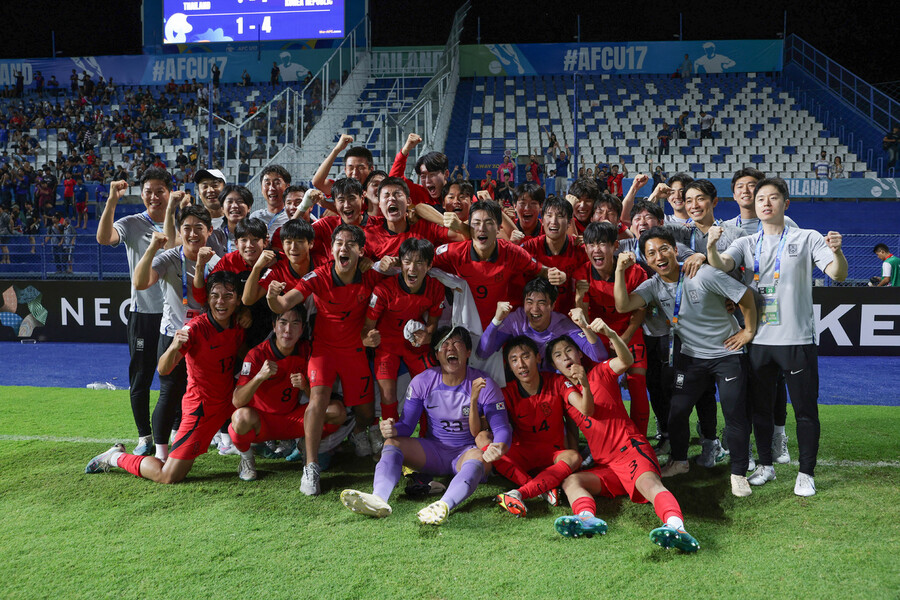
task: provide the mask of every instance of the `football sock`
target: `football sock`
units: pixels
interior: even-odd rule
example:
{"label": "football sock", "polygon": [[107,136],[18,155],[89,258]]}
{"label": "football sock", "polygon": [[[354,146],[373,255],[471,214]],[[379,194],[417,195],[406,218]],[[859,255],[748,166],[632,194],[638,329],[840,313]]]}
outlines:
{"label": "football sock", "polygon": [[396,402],[388,404],[381,401],[381,418],[386,419],[391,418],[395,420],[395,422],[399,420],[398,403]]}
{"label": "football sock", "polygon": [[229,430],[228,435],[233,444],[239,451],[244,452],[250,449],[251,444],[255,441],[257,437],[256,432],[251,428],[246,434],[237,434],[231,425],[229,425]]}
{"label": "football sock", "polygon": [[558,487],[565,478],[572,473],[571,467],[564,461],[560,461],[541,471],[537,476],[527,483],[519,488],[520,492],[525,499],[534,497],[547,491]]}
{"label": "football sock", "polygon": [[630,412],[631,419],[635,424],[641,434],[646,436],[649,421],[650,411],[646,381],[646,376],[642,374],[627,374],[627,385],[631,399]]}
{"label": "football sock", "polygon": [[585,516],[585,512],[589,516],[595,516],[596,512],[596,502],[592,496],[585,496],[577,499],[571,503],[573,514],[580,516]]}
{"label": "football sock", "polygon": [[683,515],[681,511],[680,506],[672,493],[668,491],[664,491],[657,494],[653,501],[654,509],[660,520],[672,526],[672,520],[676,518],[683,528]]}
{"label": "football sock", "polygon": [[130,454],[121,454],[117,459],[117,466],[138,477],[142,478],[140,470],[140,465],[143,460],[148,457],[132,455]]}
{"label": "football sock", "polygon": [[253,450],[248,448],[248,450],[240,450],[239,448],[240,455],[242,459],[252,459],[253,457]]}
{"label": "football sock", "polygon": [[108,462],[110,466],[114,467],[118,467],[118,462],[119,458],[125,454],[124,452],[115,452],[110,455]]}
{"label": "football sock", "polygon": [[168,444],[155,444],[155,457],[161,461],[165,461],[168,456],[168,451],[169,447]]}
{"label": "football sock", "polygon": [[501,460],[494,463],[494,467],[497,473],[510,480],[517,488],[525,485],[531,479],[527,472],[523,470],[512,461],[510,460]]}
{"label": "football sock", "polygon": [[775,434],[784,435],[785,433],[785,426],[783,425],[775,425],[774,428],[774,432]]}
{"label": "football sock", "polygon": [[373,487],[373,494],[387,502],[394,488],[397,484],[402,474],[403,453],[395,446],[386,444],[383,448],[381,458],[377,464],[375,469]]}
{"label": "football sock", "polygon": [[475,491],[484,475],[484,465],[480,460],[474,459],[470,459],[465,461],[456,476],[454,476],[449,485],[441,500],[445,502],[451,510],[457,505],[462,502]]}

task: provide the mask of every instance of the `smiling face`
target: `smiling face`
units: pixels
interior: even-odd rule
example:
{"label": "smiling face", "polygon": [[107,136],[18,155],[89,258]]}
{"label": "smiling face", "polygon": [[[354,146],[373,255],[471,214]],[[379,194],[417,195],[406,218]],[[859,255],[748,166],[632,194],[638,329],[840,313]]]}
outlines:
{"label": "smiling face", "polygon": [[166,186],[165,182],[161,180],[148,180],[143,185],[141,191],[141,197],[149,215],[155,222],[161,222],[165,219],[165,214],[169,199],[170,191]]}
{"label": "smiling face", "polygon": [[460,334],[454,333],[437,348],[436,357],[440,365],[443,374],[456,378],[464,376],[467,366],[467,362],[470,355],[471,351],[467,349],[465,343]]}
{"label": "smiling face", "polygon": [[637,238],[646,231],[653,227],[660,226],[659,220],[648,211],[644,210],[634,215],[631,226],[631,230]]}
{"label": "smiling face", "polygon": [[264,238],[258,238],[252,235],[246,235],[236,240],[237,249],[246,264],[252,267],[256,262],[263,250],[266,242]]}
{"label": "smiling face", "polygon": [[524,299],[523,306],[523,310],[530,326],[535,330],[540,332],[545,330],[550,324],[552,315],[553,303],[546,294],[538,292],[530,292]]}
{"label": "smiling face", "polygon": [[274,331],[277,342],[282,348],[291,348],[295,347],[303,332],[303,322],[300,316],[296,310],[288,310],[277,318],[274,325]]}
{"label": "smiling face", "polygon": [[673,191],[669,194],[668,201],[674,211],[679,212],[684,211],[684,184],[679,181],[674,181],[669,186]]}
{"label": "smiling face", "polygon": [[469,212],[471,204],[471,196],[461,194],[460,185],[456,184],[451,184],[443,200],[443,206],[446,212],[455,212],[462,222],[466,222],[469,217]]}
{"label": "smiling face", "polygon": [[545,212],[543,218],[543,226],[544,232],[548,239],[555,241],[562,240],[567,234],[569,223],[568,216],[555,208],[549,208]]}
{"label": "smiling face", "polygon": [[284,179],[276,173],[270,172],[263,176],[261,184],[261,190],[271,212],[274,208],[276,212],[282,210],[284,202],[283,195],[287,185]]}
{"label": "smiling face", "polygon": [[785,211],[789,205],[789,200],[786,200],[781,192],[774,185],[766,185],[755,192],[755,207],[758,218],[765,223],[774,222],[776,223],[783,222]]}
{"label": "smiling face", "polygon": [[209,233],[209,229],[203,221],[194,216],[189,216],[184,219],[179,228],[185,249],[194,254],[202,247],[206,244]]}
{"label": "smiling face", "polygon": [[204,179],[197,183],[197,188],[199,197],[204,206],[212,213],[223,209],[219,202],[218,197],[221,192],[224,188],[225,184],[224,180],[212,178],[213,179]]}
{"label": "smiling face", "polygon": [[285,255],[291,264],[300,264],[308,261],[309,257],[310,242],[304,238],[299,238],[295,239],[282,239],[282,247]]}
{"label": "smiling face", "polygon": [[617,242],[610,243],[606,242],[585,244],[585,251],[589,260],[594,268],[601,273],[611,273],[614,267],[613,255],[617,246]]}
{"label": "smiling face", "polygon": [[531,231],[537,226],[541,208],[540,204],[529,195],[525,193],[518,198],[515,206],[515,210],[520,226],[526,231]]}
{"label": "smiling face", "polygon": [[289,220],[300,216],[297,211],[303,199],[304,194],[297,191],[291,191],[284,199],[286,216]]}
{"label": "smiling face", "polygon": [[676,248],[667,241],[660,238],[652,238],[646,241],[644,252],[646,262],[650,267],[664,278],[678,280],[679,266],[677,260],[677,253]]}
{"label": "smiling face", "polygon": [[396,226],[404,222],[407,216],[408,198],[402,187],[395,185],[387,185],[382,187],[379,198],[379,205],[381,212],[388,224]]}
{"label": "smiling face", "polygon": [[346,176],[351,177],[362,183],[363,183],[372,170],[370,165],[364,157],[356,156],[346,157],[344,168]]}
{"label": "smiling face", "polygon": [[587,196],[586,195],[580,197],[575,203],[573,208],[574,210],[574,217],[583,224],[590,222],[594,209],[595,201]]}
{"label": "smiling face", "polygon": [[348,224],[358,224],[361,218],[362,210],[362,198],[358,195],[350,193],[342,193],[334,197],[334,201],[337,211],[341,218],[343,223]]}
{"label": "smiling face", "polygon": [[385,178],[385,175],[377,175],[372,177],[367,186],[365,191],[366,197],[370,205],[378,205],[379,201],[377,194],[378,187]]}
{"label": "smiling face", "polygon": [[619,216],[615,211],[613,207],[610,203],[601,201],[596,203],[591,219],[592,222],[609,222],[617,225],[619,220]]}
{"label": "smiling face", "polygon": [[425,280],[426,273],[431,267],[431,263],[423,259],[418,252],[409,252],[402,257],[400,266],[401,274],[406,285],[412,292],[417,292]]}
{"label": "smiling face", "polygon": [[571,367],[575,365],[580,365],[583,354],[575,345],[566,340],[558,342],[552,347],[551,356],[554,366],[559,372],[568,377],[571,373]]}
{"label": "smiling face", "polygon": [[521,382],[525,384],[536,383],[540,379],[538,357],[529,346],[521,345],[523,346],[516,346],[509,350],[507,358],[508,366],[516,378]]}
{"label": "smiling face", "polygon": [[335,237],[332,243],[332,252],[335,262],[335,269],[341,273],[345,273],[356,270],[361,250],[357,242],[349,231],[341,231]]}
{"label": "smiling face", "polygon": [[208,301],[210,313],[213,319],[223,327],[228,326],[231,318],[240,303],[240,300],[236,290],[223,284],[216,284],[210,290],[208,294]]}
{"label": "smiling face", "polygon": [[424,163],[419,169],[420,184],[425,187],[429,195],[433,199],[440,199],[441,193],[449,175],[448,171],[428,171]]}
{"label": "smiling face", "polygon": [[236,190],[227,195],[223,203],[223,209],[229,224],[229,229],[233,229],[235,225],[249,214],[249,208],[245,203],[241,195]]}
{"label": "smiling face", "polygon": [[498,231],[498,224],[492,215],[488,211],[480,210],[472,214],[470,218],[470,227],[472,231],[472,235],[473,247],[479,252],[492,251],[495,245]]}
{"label": "smiling face", "polygon": [[712,224],[714,221],[714,215],[713,210],[717,203],[717,198],[712,198],[699,189],[695,188],[690,188],[685,195],[685,208],[692,220],[702,224]]}
{"label": "smiling face", "polygon": [[753,210],[755,202],[754,199],[754,193],[757,181],[755,177],[746,176],[738,179],[735,183],[733,191],[733,198],[742,209],[746,209]]}

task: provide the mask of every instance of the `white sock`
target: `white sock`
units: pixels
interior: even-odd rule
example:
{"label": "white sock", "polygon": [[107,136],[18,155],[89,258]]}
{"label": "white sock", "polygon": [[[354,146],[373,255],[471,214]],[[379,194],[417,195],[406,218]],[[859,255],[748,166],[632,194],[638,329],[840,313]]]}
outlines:
{"label": "white sock", "polygon": [[108,464],[113,467],[118,467],[118,460],[125,452],[115,452],[110,455],[108,460]]}
{"label": "white sock", "polygon": [[165,461],[168,456],[168,451],[169,447],[168,444],[155,444],[155,457],[161,461]]}
{"label": "white sock", "polygon": [[577,516],[582,517],[590,518],[594,518],[595,514],[590,511],[586,510],[585,510],[578,513]]}
{"label": "white sock", "polygon": [[775,434],[784,435],[785,433],[785,426],[781,426],[775,425],[774,428],[774,432]]}
{"label": "white sock", "polygon": [[676,529],[684,529],[684,523],[682,519],[675,516],[671,516],[667,519],[666,524]]}
{"label": "white sock", "polygon": [[232,441],[228,432],[221,432],[221,441],[222,445],[226,446],[230,446],[233,445]]}
{"label": "white sock", "polygon": [[253,451],[252,447],[246,451],[241,451],[239,450],[240,455],[242,459],[252,459],[254,454]]}

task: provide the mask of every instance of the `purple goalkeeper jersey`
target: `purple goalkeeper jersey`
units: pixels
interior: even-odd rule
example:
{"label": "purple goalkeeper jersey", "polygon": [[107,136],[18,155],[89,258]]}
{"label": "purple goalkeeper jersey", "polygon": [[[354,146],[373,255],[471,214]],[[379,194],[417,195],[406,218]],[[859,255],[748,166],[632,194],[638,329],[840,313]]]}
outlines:
{"label": "purple goalkeeper jersey", "polygon": [[399,436],[411,436],[424,409],[428,422],[427,438],[447,446],[456,448],[472,446],[476,443],[469,429],[472,382],[480,377],[484,378],[487,384],[478,397],[479,412],[486,418],[493,433],[494,442],[510,444],[511,430],[502,393],[496,383],[484,372],[468,366],[465,380],[455,387],[443,384],[440,366],[424,371],[412,379],[408,389],[400,420],[396,427]]}
{"label": "purple goalkeeper jersey", "polygon": [[[480,340],[476,353],[479,358],[486,359],[499,350],[509,338],[519,335],[525,335],[533,340],[538,346],[539,356],[544,359],[546,345],[552,340],[563,335],[568,335],[588,358],[596,362],[601,362],[607,358],[606,349],[600,340],[593,344],[588,341],[583,331],[570,319],[561,313],[552,312],[549,326],[544,331],[539,332],[532,328],[528,322],[524,309],[520,307],[508,315],[498,328],[492,321],[486,328]],[[543,361],[541,370],[550,371],[555,371],[552,364],[548,365]]]}

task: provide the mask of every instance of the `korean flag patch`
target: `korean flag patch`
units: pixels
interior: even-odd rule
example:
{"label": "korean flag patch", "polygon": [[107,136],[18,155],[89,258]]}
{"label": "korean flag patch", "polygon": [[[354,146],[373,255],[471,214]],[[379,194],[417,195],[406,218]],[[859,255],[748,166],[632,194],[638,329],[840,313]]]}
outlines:
{"label": "korean flag patch", "polygon": [[243,362],[241,371],[241,375],[245,376],[249,376],[251,371],[252,366],[252,362]]}
{"label": "korean flag patch", "polygon": [[505,403],[501,401],[502,402],[497,402],[495,406],[496,408],[496,410],[505,410]]}
{"label": "korean flag patch", "polygon": [[435,250],[435,255],[438,256],[444,253],[448,250],[448,244],[444,244],[437,248],[436,252]]}

